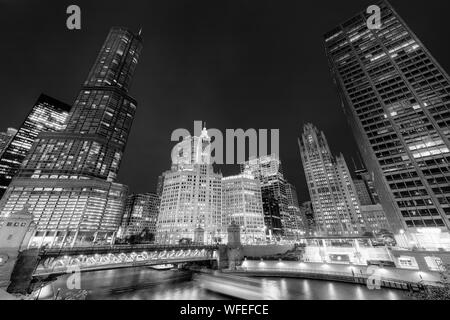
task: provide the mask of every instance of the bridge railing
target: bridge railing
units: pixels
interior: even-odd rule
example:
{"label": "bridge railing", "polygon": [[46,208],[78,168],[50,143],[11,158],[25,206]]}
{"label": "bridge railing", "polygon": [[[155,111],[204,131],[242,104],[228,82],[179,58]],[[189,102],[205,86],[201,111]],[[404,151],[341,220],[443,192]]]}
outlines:
{"label": "bridge railing", "polygon": [[130,252],[137,251],[135,252],[150,251],[177,250],[203,250],[201,249],[214,250],[218,248],[218,245],[197,245],[193,244],[189,245],[166,245],[144,244],[139,244],[137,245],[120,245],[98,246],[87,246],[55,248],[40,248],[40,256],[54,256],[71,255],[81,253],[86,253],[125,252]]}
{"label": "bridge railing", "polygon": [[[122,261],[118,262],[114,262],[108,261],[109,262],[84,263],[76,264],[80,271],[85,271],[106,270],[125,267],[134,267],[149,266],[153,265],[177,263],[186,262],[203,261],[212,260],[212,257],[198,256],[191,256],[187,257],[169,257],[159,258],[144,260]],[[67,273],[69,269],[67,268],[75,265],[58,265],[49,267],[45,267],[41,265],[39,265],[34,272],[33,276],[40,276],[54,274],[54,275]]]}
{"label": "bridge railing", "polygon": [[60,248],[40,248],[40,256],[60,256],[78,254],[100,253],[115,252],[130,252],[137,251],[135,252],[150,251],[177,250],[188,250],[186,249],[194,250],[198,249],[199,250],[205,249],[209,250],[213,250],[218,249],[218,245],[201,245],[197,244],[183,245],[169,245],[147,244],[139,244],[135,245],[113,245],[105,246],[101,245],[91,246],[66,247]]}

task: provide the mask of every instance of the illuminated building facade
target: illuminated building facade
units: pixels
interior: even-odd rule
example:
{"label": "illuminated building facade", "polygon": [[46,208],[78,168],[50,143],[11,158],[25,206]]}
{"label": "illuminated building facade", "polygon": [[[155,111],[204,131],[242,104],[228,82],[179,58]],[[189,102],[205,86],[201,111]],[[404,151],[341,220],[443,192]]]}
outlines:
{"label": "illuminated building facade", "polygon": [[140,235],[144,232],[151,234],[156,235],[156,227],[159,210],[160,199],[157,194],[149,193],[137,194],[130,195],[127,199],[126,207],[123,222],[123,237],[126,237],[134,235]]}
{"label": "illuminated building facade", "polygon": [[232,222],[241,227],[240,235],[242,243],[256,243],[265,241],[266,237],[263,207],[260,183],[250,172],[245,172],[239,175],[226,177],[222,178],[222,212],[226,225],[231,225]]}
{"label": "illuminated building facade", "polygon": [[10,185],[0,203],[0,216],[8,216],[12,213],[21,210],[27,203],[37,225],[37,231],[29,245],[34,246],[72,246],[96,243],[112,242],[121,224],[128,188],[115,182],[136,108],[136,102],[128,94],[131,79],[136,67],[142,47],[141,37],[123,28],[112,28],[109,33],[91,70],[87,79],[77,97],[67,121],[67,125],[63,131],[41,133],[35,141],[19,172]]}
{"label": "illuminated building facade", "polygon": [[391,229],[384,212],[383,207],[379,204],[374,204],[370,205],[360,205],[361,215],[364,222],[364,226],[366,231],[377,232],[384,230],[389,230]]}
{"label": "illuminated building facade", "polygon": [[265,223],[269,237],[280,237],[284,235],[284,229],[289,230],[290,215],[288,209],[288,201],[286,193],[286,181],[283,174],[282,164],[277,155],[269,155],[250,160],[241,165],[241,172],[245,172],[247,170],[258,179],[260,180],[263,203],[264,217]]}
{"label": "illuminated building facade", "polygon": [[299,205],[297,191],[294,185],[288,182],[286,184],[286,194],[288,202],[289,222],[288,229],[285,233],[285,236],[295,239],[305,234],[307,224],[306,222],[306,218],[301,210]]}
{"label": "illuminated building facade", "polygon": [[199,137],[188,136],[175,146],[172,153],[172,169],[164,173],[163,186],[159,216],[158,215],[156,242],[163,244],[176,244],[183,240],[194,241],[194,232],[198,227],[204,230],[204,240],[199,242],[207,243],[224,242],[226,238],[226,220],[222,215],[222,175],[214,172],[214,168],[210,162],[210,155],[209,148],[211,141],[205,128]]}
{"label": "illuminated building facade", "polygon": [[311,124],[305,124],[302,136],[299,142],[300,151],[306,178],[311,199],[314,210],[315,221],[318,232],[327,235],[355,235],[359,234],[363,231],[362,220],[356,191],[349,171],[345,161],[342,155],[334,157],[329,148],[325,135]]}
{"label": "illuminated building facade", "polygon": [[377,4],[381,9],[381,29],[368,30],[366,22],[368,15],[362,12],[325,34],[325,45],[332,73],[346,114],[368,171],[374,174],[374,182],[389,223],[397,235],[397,242],[402,245],[432,248],[450,248],[450,165],[450,129],[450,78],[430,53],[388,2],[384,1]]}
{"label": "illuminated building facade", "polygon": [[28,154],[35,140],[40,133],[61,131],[66,128],[66,123],[71,107],[68,105],[46,95],[42,94],[38,99],[23,123],[20,127],[17,132],[0,155],[0,198],[2,197],[14,177],[18,172],[21,165],[25,158]]}

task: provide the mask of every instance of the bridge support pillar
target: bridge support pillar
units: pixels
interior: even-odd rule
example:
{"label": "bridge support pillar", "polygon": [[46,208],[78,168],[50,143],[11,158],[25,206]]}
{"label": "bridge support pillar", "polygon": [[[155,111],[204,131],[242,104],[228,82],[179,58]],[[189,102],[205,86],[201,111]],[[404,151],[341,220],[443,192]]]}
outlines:
{"label": "bridge support pillar", "polygon": [[0,227],[0,289],[7,289],[10,285],[20,257],[21,250],[27,246],[35,230],[35,225],[33,221],[33,216],[25,208],[18,212],[12,213],[9,217],[5,218]]}
{"label": "bridge support pillar", "polygon": [[28,294],[32,292],[31,283],[33,278],[33,274],[37,267],[40,260],[39,255],[39,249],[31,249],[23,251],[19,254],[10,278],[10,283],[7,290],[9,293]]}
{"label": "bridge support pillar", "polygon": [[228,236],[228,242],[227,246],[219,246],[218,257],[218,269],[224,269],[226,268],[235,270],[237,266],[241,264],[243,257],[242,246],[240,240],[240,226],[233,221],[227,228]]}

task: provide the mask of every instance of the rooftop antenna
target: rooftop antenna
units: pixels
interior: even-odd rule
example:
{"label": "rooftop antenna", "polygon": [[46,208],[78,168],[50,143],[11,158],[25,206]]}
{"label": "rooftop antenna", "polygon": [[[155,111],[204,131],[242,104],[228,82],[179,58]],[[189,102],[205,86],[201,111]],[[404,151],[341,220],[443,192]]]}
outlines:
{"label": "rooftop antenna", "polygon": [[354,158],[352,157],[351,157],[354,167],[354,171],[357,171],[358,169]]}
{"label": "rooftop antenna", "polygon": [[361,167],[364,171],[364,169],[368,170],[367,169],[365,165],[360,152],[357,152],[359,162],[360,162]]}
{"label": "rooftop antenna", "polygon": [[142,34],[142,27],[140,27],[138,34],[140,37]]}

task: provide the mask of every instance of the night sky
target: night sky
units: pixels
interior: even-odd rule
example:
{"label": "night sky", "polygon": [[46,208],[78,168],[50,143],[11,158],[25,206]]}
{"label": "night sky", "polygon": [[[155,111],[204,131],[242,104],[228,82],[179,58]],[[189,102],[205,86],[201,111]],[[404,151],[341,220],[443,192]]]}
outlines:
{"label": "night sky", "polygon": [[[323,34],[376,1],[355,0],[303,1],[227,1],[205,0],[167,1],[44,1],[0,0],[1,63],[0,80],[1,96],[0,131],[20,125],[41,92],[72,104],[111,26],[125,26],[137,31],[143,27],[144,48],[131,89],[131,95],[138,100],[138,108],[120,171],[119,181],[129,186],[133,193],[155,191],[158,175],[171,167],[170,152],[174,144],[170,139],[172,131],[178,128],[185,128],[193,132],[193,120],[207,121],[207,126],[220,129],[255,128],[280,129],[281,156],[286,178],[297,187],[300,200],[308,200],[309,196],[303,173],[297,142],[303,123],[311,122],[324,131],[334,153],[343,152],[351,171],[353,167],[352,157],[358,159],[354,140],[341,110],[339,100],[329,72],[323,44]],[[437,0],[420,1],[392,0],[391,3],[445,69],[450,71],[450,29],[448,25],[449,1]],[[82,12],[82,31],[71,31],[66,28],[66,7],[72,4],[80,5]],[[238,173],[237,166],[220,166],[224,175]]]}

